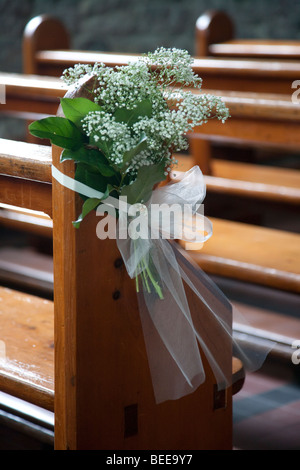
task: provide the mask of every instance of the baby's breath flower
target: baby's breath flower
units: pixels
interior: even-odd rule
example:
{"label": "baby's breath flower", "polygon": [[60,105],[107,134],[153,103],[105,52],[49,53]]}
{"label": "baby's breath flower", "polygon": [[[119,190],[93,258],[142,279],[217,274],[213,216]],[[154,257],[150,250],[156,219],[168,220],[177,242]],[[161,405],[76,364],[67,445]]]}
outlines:
{"label": "baby's breath flower", "polygon": [[168,49],[161,47],[152,53],[148,53],[143,59],[150,68],[156,65],[159,78],[164,80],[168,84],[176,82],[185,85],[192,85],[197,88],[200,88],[202,83],[202,79],[195,75],[192,69],[193,60],[187,51],[174,48]]}
{"label": "baby's breath flower", "polygon": [[[113,68],[100,63],[92,65],[78,64],[66,70],[62,77],[67,84],[75,83],[86,74],[95,76],[95,83],[92,92],[94,101],[100,105],[102,110],[90,113],[82,120],[82,128],[92,144],[101,149],[108,159],[132,177],[132,182],[139,168],[157,163],[163,160],[166,165],[166,174],[176,163],[172,153],[188,149],[186,134],[196,126],[206,123],[209,119],[216,118],[224,122],[229,116],[229,112],[221,98],[199,92],[203,81],[194,72],[192,68],[193,60],[186,50],[168,49],[162,47],[151,53],[141,56],[138,60],[127,65]],[[139,108],[144,101],[148,103],[147,111],[135,116],[132,122],[115,120],[114,114],[119,110],[131,112]],[[141,147],[140,152],[134,152],[132,159],[126,160],[125,171],[123,163],[124,155],[138,145],[143,134],[146,138],[146,146]],[[186,86],[198,89],[198,95],[186,90]]]}
{"label": "baby's breath flower", "polygon": [[77,82],[78,80],[86,75],[100,75],[101,73],[102,72],[106,70],[106,68],[105,64],[101,63],[95,63],[94,65],[88,64],[75,64],[74,67],[71,67],[65,70],[64,71],[61,78],[62,78],[67,85],[71,85]]}
{"label": "baby's breath flower", "polygon": [[103,111],[95,111],[87,114],[82,121],[82,127],[85,133],[90,139],[90,143],[94,144],[100,148],[109,160],[118,165],[123,163],[123,156],[125,152],[129,150],[134,142],[131,135],[129,127],[124,123],[117,122],[112,115]]}

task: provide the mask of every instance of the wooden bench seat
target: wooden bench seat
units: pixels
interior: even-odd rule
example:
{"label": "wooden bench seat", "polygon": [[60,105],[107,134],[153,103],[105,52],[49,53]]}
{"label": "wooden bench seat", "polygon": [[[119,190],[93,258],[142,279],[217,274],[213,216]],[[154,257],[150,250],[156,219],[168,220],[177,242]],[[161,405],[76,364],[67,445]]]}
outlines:
{"label": "wooden bench seat", "polygon": [[[54,412],[54,305],[52,301],[47,300],[0,286],[0,304],[1,326],[0,355],[0,387],[1,391],[17,397],[48,410]],[[232,361],[233,385],[233,394],[238,393],[244,381],[244,373],[241,361],[234,357]]]}
{"label": "wooden bench seat", "polygon": [[299,103],[296,103],[291,100],[291,94],[258,93],[237,91],[233,92],[219,89],[206,89],[200,92],[202,93],[206,92],[221,97],[229,109],[230,113],[230,117],[223,126],[215,119],[209,120],[205,125],[196,128],[195,133],[201,135],[206,139],[212,139],[224,141],[248,144],[270,147],[276,147],[288,150],[299,150],[299,140],[297,135],[300,119]]}
{"label": "wooden bench seat", "polygon": [[48,238],[52,238],[52,233],[53,225],[52,220],[49,216],[42,212],[38,212],[4,204],[0,204],[0,225],[6,228],[19,230],[23,232],[34,233],[37,235]]}
{"label": "wooden bench seat", "polygon": [[[299,258],[300,254],[299,247],[300,236],[296,233],[266,228],[248,224],[212,218],[210,217],[213,223],[213,235],[210,240],[206,242],[199,252],[191,252],[193,256],[199,263],[204,270],[211,274],[220,275],[260,285],[273,287],[287,291],[300,293],[300,283]],[[4,248],[3,255],[0,249],[0,273],[4,276],[11,272],[13,277],[26,276],[26,264],[28,268],[28,275],[32,271],[33,275],[38,266],[43,262],[43,255],[32,255],[30,250],[13,249],[10,263],[8,253]],[[49,257],[45,257],[45,262],[43,278],[47,285],[47,290],[51,291],[51,262]],[[38,272],[33,278],[38,282]]]}
{"label": "wooden bench seat", "polygon": [[[299,177],[297,172],[292,170],[272,168],[247,164],[243,163],[223,161],[212,159],[210,163],[210,174],[205,176],[208,191],[251,197],[279,202],[284,201],[293,204],[299,204]],[[290,144],[293,135],[298,135],[297,130],[298,109],[291,101],[289,96],[275,97],[271,94],[258,95],[254,93],[228,92],[221,92],[231,111],[231,120],[236,125],[242,122],[239,129],[245,141],[245,133],[249,132],[249,122],[255,118],[257,122],[248,141],[254,138],[261,144],[272,137],[277,140],[277,144],[289,146],[293,149],[297,148],[298,144]],[[249,262],[249,258],[235,259],[227,258],[228,252],[224,256],[224,251],[218,254],[216,264],[211,252],[202,254],[202,266],[207,268],[212,273],[229,272],[231,276],[268,285],[274,285],[275,279],[280,279],[280,288],[286,289],[291,275],[288,270],[285,274],[274,272],[268,261],[272,259],[272,248],[265,241],[266,253],[265,259],[267,266],[262,266],[258,255]],[[230,120],[224,126],[217,123],[215,127],[204,127],[198,130],[206,133],[202,136],[212,141],[219,139],[218,134],[222,129],[224,139],[237,139],[237,133],[235,128],[230,128]],[[34,77],[34,81],[24,89],[28,91],[28,96],[41,94],[41,99],[44,100],[43,86],[38,77]],[[49,92],[52,98],[63,94],[64,90],[59,79],[53,77],[52,85],[53,89]],[[127,63],[128,58],[122,55],[118,57],[104,54],[105,60],[108,64]],[[284,132],[274,132],[267,134],[279,122],[283,129],[288,130],[287,122],[292,123],[295,127],[289,135],[288,139],[284,140],[288,134]],[[195,162],[191,156],[180,157],[179,168],[185,170],[191,167]],[[8,91],[12,96],[20,94],[18,85],[17,76]],[[265,121],[270,122],[268,130],[262,131]],[[217,219],[214,223],[215,233],[219,233]],[[33,77],[22,77],[23,85]],[[297,282],[294,278],[292,282],[292,289],[297,288]],[[230,240],[232,232],[228,231],[228,240]],[[37,112],[39,111],[38,104],[34,104]],[[249,226],[238,225],[246,230]],[[13,223],[12,219],[8,222],[7,218],[5,223]],[[52,234],[51,227],[48,233]],[[26,100],[23,106],[27,106]]]}
{"label": "wooden bench seat", "polygon": [[[1,340],[0,345],[0,390],[51,411],[54,411],[54,307],[53,302],[6,288],[0,287]],[[248,342],[260,340],[273,341],[275,345],[272,355],[289,360],[293,351],[292,346],[295,341],[299,339],[300,329],[299,319],[291,318],[287,321],[286,316],[262,309],[252,307],[236,302],[235,306],[245,317],[256,325],[255,329],[244,323],[234,323],[235,335],[241,341]],[[244,375],[241,362],[234,357],[232,362],[233,380],[233,394],[238,393],[244,381]],[[271,321],[266,323],[266,318]]]}
{"label": "wooden bench seat", "polygon": [[[268,142],[269,146],[282,144],[283,148],[297,149],[299,144],[298,136],[293,135],[294,129],[292,125],[297,125],[300,119],[299,106],[291,101],[291,94],[258,93],[226,90],[220,87],[215,89],[209,88],[204,80],[202,93],[213,94],[221,97],[229,108],[231,116],[224,127],[217,121],[211,121],[202,128],[197,129],[199,133],[203,133],[207,139],[211,135],[219,135],[222,139],[226,138],[237,142],[241,140],[260,144]],[[6,92],[6,103],[1,108],[1,114],[8,113],[15,116],[23,116],[27,113],[38,115],[54,115],[60,98],[67,92],[67,86],[57,77],[22,74],[11,74],[0,72],[0,85],[5,86]],[[125,65],[130,61],[130,56],[125,56],[123,61],[111,60],[112,54],[102,53],[99,58],[108,66],[114,66],[115,62]],[[75,58],[80,59],[80,51],[72,51],[74,55],[74,63],[78,63]],[[284,134],[282,126],[283,120],[287,126]],[[250,129],[251,121],[253,126],[257,123],[254,129]],[[275,130],[271,130],[273,126],[279,126]],[[85,60],[89,63],[93,61]],[[239,128],[236,126],[240,123]]]}
{"label": "wooden bench seat", "polygon": [[228,57],[243,58],[247,57],[252,58],[280,59],[293,60],[299,60],[300,56],[300,41],[287,40],[281,39],[268,40],[260,39],[235,39],[216,44],[211,44],[209,48],[209,55],[216,57]]}
{"label": "wooden bench seat", "polygon": [[274,346],[271,352],[272,357],[286,361],[290,365],[292,355],[296,348],[299,340],[300,328],[299,318],[295,317],[289,316],[287,322],[287,315],[283,314],[264,308],[255,307],[250,305],[246,305],[238,301],[233,303],[234,307],[244,316],[244,321],[237,321],[233,320],[233,325],[235,336],[240,341],[246,343],[251,347],[252,344],[259,344],[260,340],[264,345],[264,342],[272,342]]}
{"label": "wooden bench seat", "polygon": [[[52,189],[51,184],[51,149],[45,146],[21,142],[16,142],[4,139],[0,139],[0,199],[2,203],[27,209],[45,213],[51,217],[52,212],[51,193]],[[15,187],[13,192],[11,187]]]}
{"label": "wooden bench seat", "polygon": [[1,320],[0,357],[0,390],[53,412],[54,406],[54,311],[53,302],[34,296],[6,288],[0,287],[0,316]]}
{"label": "wooden bench seat", "polygon": [[46,298],[53,298],[53,259],[52,255],[43,253],[33,247],[29,246],[16,247],[3,245],[0,249],[0,283],[30,292],[34,292]]}
{"label": "wooden bench seat", "polygon": [[213,224],[213,235],[199,251],[193,250],[193,257],[206,272],[239,279],[280,289],[300,293],[300,253],[299,234],[249,225],[236,222],[210,218]]}

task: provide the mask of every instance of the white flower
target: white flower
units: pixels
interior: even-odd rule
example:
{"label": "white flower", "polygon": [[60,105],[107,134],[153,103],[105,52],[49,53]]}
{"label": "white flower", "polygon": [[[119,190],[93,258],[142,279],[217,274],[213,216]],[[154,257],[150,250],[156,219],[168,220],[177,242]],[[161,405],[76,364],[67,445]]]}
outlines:
{"label": "white flower", "polygon": [[[185,135],[195,127],[206,123],[209,119],[216,118],[224,122],[229,116],[229,112],[221,98],[210,95],[199,93],[203,81],[193,71],[192,66],[193,60],[186,50],[159,48],[155,51],[142,56],[136,61],[124,66],[114,67],[107,67],[103,64],[86,65],[78,64],[66,70],[62,77],[67,84],[75,83],[86,74],[95,75],[95,87],[93,91],[93,99],[101,106],[102,111],[89,113],[82,121],[84,131],[89,138],[91,143],[101,149],[108,159],[116,165],[122,166],[125,153],[137,146],[142,135],[146,136],[146,145],[127,163],[126,172],[134,177],[141,166],[148,166],[163,160],[169,168],[176,163],[172,158],[172,153],[187,149],[188,145]],[[131,121],[120,122],[114,118],[114,112],[122,110],[128,112],[136,110],[138,105],[145,102],[150,103],[147,111],[137,116]],[[186,86],[198,89],[198,95],[187,90]]]}
{"label": "white flower", "polygon": [[130,149],[133,143],[133,140],[129,128],[126,124],[117,122],[112,115],[103,111],[95,111],[87,114],[82,121],[82,127],[87,136],[90,137],[90,142],[100,148],[107,158],[116,164],[123,164],[123,154]]}

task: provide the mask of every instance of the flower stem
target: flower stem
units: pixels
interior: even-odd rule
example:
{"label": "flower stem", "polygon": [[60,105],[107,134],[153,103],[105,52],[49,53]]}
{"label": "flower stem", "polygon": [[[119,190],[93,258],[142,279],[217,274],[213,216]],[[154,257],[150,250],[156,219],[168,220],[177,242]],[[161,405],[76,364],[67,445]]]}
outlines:
{"label": "flower stem", "polygon": [[144,263],[144,266],[149,277],[158,295],[161,300],[164,298],[162,292],[162,291],[158,283],[154,278],[149,268],[149,266]]}
{"label": "flower stem", "polygon": [[[139,263],[139,267],[141,267],[141,271],[140,275],[142,280],[142,283],[145,289],[148,293],[151,293],[151,290],[148,279],[149,279],[157,294],[160,299],[163,300],[164,298],[162,291],[162,290],[159,284],[155,279],[148,265],[145,261],[145,259],[142,259],[141,263]],[[139,291],[139,285],[138,278],[139,274],[136,277],[136,289],[138,293]]]}

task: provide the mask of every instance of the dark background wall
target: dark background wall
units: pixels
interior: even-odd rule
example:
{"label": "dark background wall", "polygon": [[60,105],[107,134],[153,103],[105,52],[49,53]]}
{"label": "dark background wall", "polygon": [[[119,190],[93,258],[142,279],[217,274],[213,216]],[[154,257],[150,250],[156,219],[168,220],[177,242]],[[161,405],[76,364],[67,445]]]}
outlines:
{"label": "dark background wall", "polygon": [[21,53],[22,32],[30,18],[43,13],[53,14],[63,20],[71,34],[73,48],[91,50],[126,52],[146,52],[160,46],[183,48],[194,54],[194,29],[197,18],[207,9],[223,9],[231,15],[236,24],[236,35],[240,37],[258,38],[300,38],[300,0],[294,0],[106,0],[0,0],[1,31],[0,36],[0,70],[10,72],[22,72]]}

